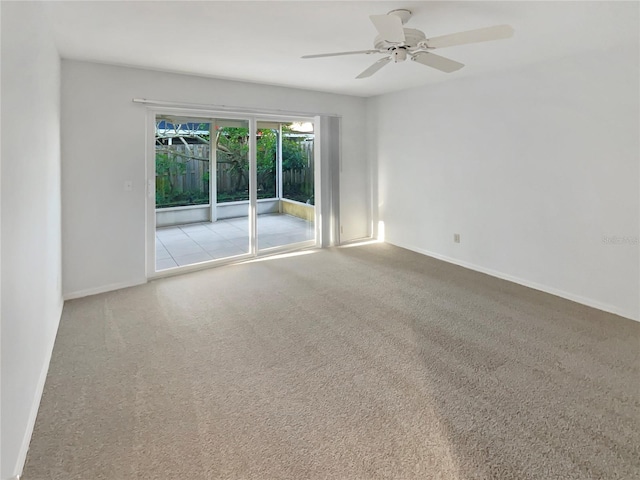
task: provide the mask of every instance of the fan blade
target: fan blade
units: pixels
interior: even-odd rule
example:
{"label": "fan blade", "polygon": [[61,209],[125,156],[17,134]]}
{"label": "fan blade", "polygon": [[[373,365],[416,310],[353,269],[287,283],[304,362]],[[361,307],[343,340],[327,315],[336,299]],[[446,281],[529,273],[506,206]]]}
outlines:
{"label": "fan blade", "polygon": [[397,15],[371,15],[370,18],[375,27],[383,39],[392,43],[398,43],[405,42],[405,36],[402,21]]}
{"label": "fan blade", "polygon": [[419,52],[412,56],[412,60],[422,64],[436,69],[446,73],[451,73],[464,67],[464,64],[455,61],[444,57],[427,52]]}
{"label": "fan blade", "polygon": [[446,35],[428,39],[425,42],[428,48],[441,48],[473,43],[509,38],[513,36],[515,30],[509,25],[500,25],[489,27]]}
{"label": "fan blade", "polygon": [[356,77],[356,79],[366,78],[371,76],[391,61],[391,57],[384,57],[373,64]]}
{"label": "fan blade", "polygon": [[364,50],[360,51],[350,51],[346,52],[328,53],[323,54],[305,55],[300,58],[304,58],[302,59],[317,58],[348,55],[361,54],[366,54],[379,53],[379,50]]}

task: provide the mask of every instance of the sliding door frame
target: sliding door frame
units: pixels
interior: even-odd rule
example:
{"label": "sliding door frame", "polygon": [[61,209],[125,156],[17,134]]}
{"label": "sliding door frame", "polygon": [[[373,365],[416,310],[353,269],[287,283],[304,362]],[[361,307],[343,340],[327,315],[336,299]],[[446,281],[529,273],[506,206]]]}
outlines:
{"label": "sliding door frame", "polygon": [[[320,246],[322,237],[321,210],[321,161],[319,135],[320,117],[293,115],[238,112],[185,108],[169,106],[164,107],[148,106],[146,124],[145,161],[146,195],[145,226],[146,230],[145,253],[146,275],[148,279],[160,278],[208,268],[215,266],[249,260],[257,257]],[[239,120],[248,122],[249,128],[249,242],[250,248],[248,253],[221,259],[156,271],[156,198],[155,139],[156,116],[168,114],[197,119],[207,120],[211,123],[217,119]],[[314,240],[265,249],[258,251],[257,240],[257,123],[262,121],[273,122],[313,122],[315,135],[314,152],[314,171],[315,219],[314,223],[315,235]],[[215,188],[210,188],[210,207],[213,211],[217,193]],[[210,182],[216,182],[211,170],[215,165],[210,163]],[[215,158],[214,148],[210,148],[210,159]]]}

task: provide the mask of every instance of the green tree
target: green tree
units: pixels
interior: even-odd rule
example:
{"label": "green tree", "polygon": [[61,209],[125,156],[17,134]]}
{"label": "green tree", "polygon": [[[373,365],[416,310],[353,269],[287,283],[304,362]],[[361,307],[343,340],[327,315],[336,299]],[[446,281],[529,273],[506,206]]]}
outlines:
{"label": "green tree", "polygon": [[257,180],[259,195],[268,198],[272,198],[276,196],[277,141],[277,136],[276,131],[269,129],[265,129],[258,132],[257,147]]}
{"label": "green tree", "polygon": [[[172,138],[175,145],[184,144],[187,150],[185,153],[173,152],[171,146],[158,143],[156,155],[157,186],[156,193],[158,205],[171,206],[178,205],[182,202],[197,203],[207,202],[200,197],[207,194],[210,173],[204,172],[202,179],[202,192],[178,192],[174,181],[186,172],[185,160],[195,160],[208,162],[208,158],[201,158],[191,153],[190,143],[196,142],[208,144],[213,140],[218,165],[227,165],[227,169],[231,176],[231,187],[224,191],[218,190],[218,201],[248,200],[249,172],[249,129],[241,127],[225,127],[210,130],[211,124],[180,124],[168,132],[163,132],[162,138]],[[276,184],[278,133],[275,129],[260,129],[256,140],[257,176],[258,198],[272,198],[277,195]],[[283,126],[282,152],[283,156],[283,171],[298,170],[306,168],[307,156],[298,139],[287,135],[291,131]],[[284,185],[285,189],[300,196],[308,196],[299,185]]]}
{"label": "green tree", "polygon": [[244,191],[248,190],[248,157],[249,147],[248,143],[249,137],[249,133],[247,128],[235,127],[225,127],[219,129],[216,134],[217,162],[223,164],[229,164],[235,185],[234,190],[236,192]]}
{"label": "green tree", "polygon": [[175,186],[172,179],[178,175],[184,174],[186,170],[186,165],[181,161],[180,157],[167,152],[156,152],[156,203],[161,205],[170,202],[175,195]]}

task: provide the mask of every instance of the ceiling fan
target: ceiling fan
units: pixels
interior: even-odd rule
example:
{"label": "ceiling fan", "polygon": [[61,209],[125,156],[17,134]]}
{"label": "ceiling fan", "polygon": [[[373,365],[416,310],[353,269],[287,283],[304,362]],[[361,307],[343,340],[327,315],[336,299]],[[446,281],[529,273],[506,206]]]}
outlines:
{"label": "ceiling fan", "polygon": [[397,9],[389,12],[385,15],[373,15],[369,17],[379,34],[374,40],[374,49],[366,50],[307,55],[301,57],[305,59],[360,54],[385,54],[386,56],[380,59],[357,76],[357,79],[370,77],[390,62],[398,63],[404,61],[408,58],[421,64],[448,73],[458,70],[465,64],[431,53],[431,50],[460,45],[508,38],[513,36],[514,30],[510,25],[501,25],[456,33],[432,38],[426,38],[425,34],[420,30],[402,27],[412,15],[410,11],[405,9]]}

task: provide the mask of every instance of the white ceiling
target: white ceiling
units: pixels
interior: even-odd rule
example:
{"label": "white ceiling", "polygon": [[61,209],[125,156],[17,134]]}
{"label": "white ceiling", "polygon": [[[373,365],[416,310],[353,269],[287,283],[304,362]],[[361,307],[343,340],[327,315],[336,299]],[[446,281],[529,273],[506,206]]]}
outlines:
{"label": "white ceiling", "polygon": [[[625,44],[638,45],[638,2],[493,2],[339,1],[237,1],[144,1],[100,2],[92,1],[52,2],[48,4],[54,37],[62,58],[67,58],[147,68],[354,95],[369,96],[427,84],[595,50],[604,50]],[[375,29],[367,17],[372,14],[383,14],[395,8],[409,8],[414,14],[406,26],[424,31],[430,37],[504,23],[512,25],[517,30],[513,39],[441,49],[437,53],[467,64],[461,71],[446,74],[413,62],[388,65],[371,78],[356,80],[357,75],[380,57],[373,55],[364,55],[302,60],[300,55],[372,48]]]}

